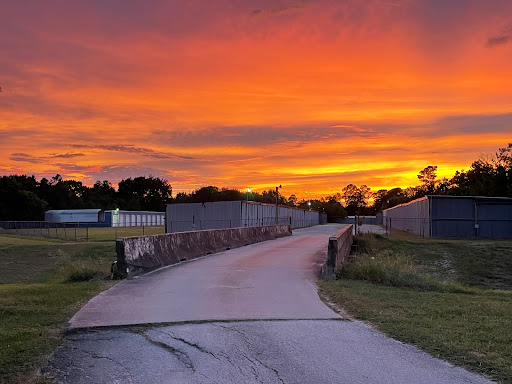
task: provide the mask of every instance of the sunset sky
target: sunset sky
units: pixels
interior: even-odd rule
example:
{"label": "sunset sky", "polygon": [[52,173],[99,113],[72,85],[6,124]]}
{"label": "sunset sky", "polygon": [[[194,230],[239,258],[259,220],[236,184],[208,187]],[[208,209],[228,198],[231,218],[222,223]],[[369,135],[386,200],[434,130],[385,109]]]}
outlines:
{"label": "sunset sky", "polygon": [[374,189],[416,185],[418,172],[428,165],[438,165],[438,176],[452,176],[456,169],[466,169],[482,154],[492,153],[512,142],[512,1],[417,0],[321,0],[287,1],[281,0],[69,1],[25,1],[3,0],[0,5],[0,175],[29,173],[48,178],[56,174],[92,185],[97,180],[117,181],[130,177],[149,175],[168,178],[175,192],[189,191],[208,185],[261,191],[282,184],[285,197],[294,193],[300,198],[319,197],[338,192],[349,183],[366,184]]}

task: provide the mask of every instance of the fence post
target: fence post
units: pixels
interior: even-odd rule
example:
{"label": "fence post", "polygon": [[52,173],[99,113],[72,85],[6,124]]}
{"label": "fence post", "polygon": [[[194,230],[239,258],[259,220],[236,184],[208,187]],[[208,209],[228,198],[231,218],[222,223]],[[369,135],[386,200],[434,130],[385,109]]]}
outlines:
{"label": "fence post", "polygon": [[74,230],[75,228],[75,241],[77,241],[77,227],[76,224]]}
{"label": "fence post", "polygon": [[144,237],[145,234],[144,223],[142,223],[142,234]]}
{"label": "fence post", "polygon": [[65,222],[63,225],[64,229],[64,239],[67,240],[66,226]]}
{"label": "fence post", "polygon": [[89,229],[88,225],[86,228],[86,239],[87,243],[89,239],[88,234],[88,227]]}

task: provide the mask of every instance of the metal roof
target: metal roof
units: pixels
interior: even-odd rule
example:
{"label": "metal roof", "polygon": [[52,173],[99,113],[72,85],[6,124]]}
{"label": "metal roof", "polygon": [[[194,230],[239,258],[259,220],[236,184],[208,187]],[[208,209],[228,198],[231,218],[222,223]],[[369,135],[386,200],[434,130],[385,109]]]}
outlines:
{"label": "metal roof", "polygon": [[103,210],[100,209],[70,209],[66,210],[49,210],[45,212],[47,213],[60,214],[97,214]]}

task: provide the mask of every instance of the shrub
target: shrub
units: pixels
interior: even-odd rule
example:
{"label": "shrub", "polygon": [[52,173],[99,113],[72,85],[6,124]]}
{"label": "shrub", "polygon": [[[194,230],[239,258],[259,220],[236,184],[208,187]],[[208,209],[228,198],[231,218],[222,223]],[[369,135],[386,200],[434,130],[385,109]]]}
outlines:
{"label": "shrub", "polygon": [[62,281],[67,282],[76,282],[89,281],[95,278],[101,277],[105,274],[99,267],[97,262],[91,258],[86,259],[74,260],[60,269],[58,273]]}
{"label": "shrub", "polygon": [[394,252],[389,249],[378,249],[376,242],[379,240],[373,236],[359,236],[355,238],[358,251],[353,259],[353,261],[342,266],[337,272],[337,278],[346,278],[354,280],[364,280],[372,283],[397,287],[403,287],[414,288],[431,291],[450,292],[471,293],[473,290],[456,283],[448,283],[440,281],[422,271],[420,267],[416,265],[411,257],[403,252]]}

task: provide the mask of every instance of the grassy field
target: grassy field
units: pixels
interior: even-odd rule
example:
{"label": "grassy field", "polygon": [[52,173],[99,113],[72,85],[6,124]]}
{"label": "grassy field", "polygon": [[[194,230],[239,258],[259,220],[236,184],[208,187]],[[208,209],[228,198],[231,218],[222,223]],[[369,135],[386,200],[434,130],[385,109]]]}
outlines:
{"label": "grassy field", "polygon": [[110,271],[110,265],[116,258],[114,241],[104,241],[73,243],[34,237],[20,237],[1,235],[0,241],[0,382],[24,383],[42,382],[43,378],[37,377],[36,372],[45,362],[49,354],[61,341],[64,328],[72,315],[93,296],[112,285],[111,281],[106,279]]}
{"label": "grassy field", "polygon": [[478,240],[446,240],[424,239],[404,234],[388,238],[373,235],[356,237],[359,252],[354,262],[338,271],[340,279],[334,282],[319,282],[320,290],[332,301],[349,312],[355,318],[367,321],[383,332],[399,340],[416,345],[434,356],[442,358],[503,383],[512,383],[512,241]]}

